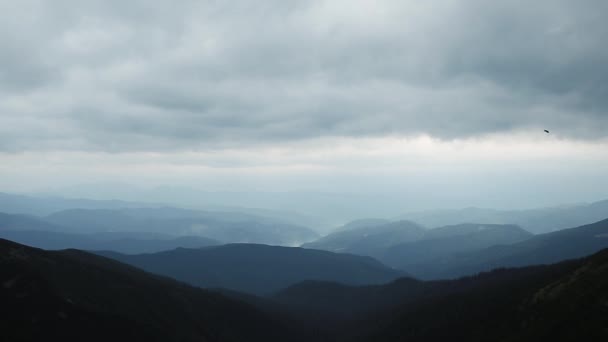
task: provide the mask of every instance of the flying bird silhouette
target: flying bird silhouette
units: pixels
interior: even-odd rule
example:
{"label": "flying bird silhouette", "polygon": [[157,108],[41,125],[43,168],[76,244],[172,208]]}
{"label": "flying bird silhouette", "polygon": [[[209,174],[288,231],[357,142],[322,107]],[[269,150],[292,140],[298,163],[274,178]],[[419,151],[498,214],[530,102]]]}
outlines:
{"label": "flying bird silhouette", "polygon": [[550,133],[548,129],[547,131],[545,128],[544,132],[546,133]]}

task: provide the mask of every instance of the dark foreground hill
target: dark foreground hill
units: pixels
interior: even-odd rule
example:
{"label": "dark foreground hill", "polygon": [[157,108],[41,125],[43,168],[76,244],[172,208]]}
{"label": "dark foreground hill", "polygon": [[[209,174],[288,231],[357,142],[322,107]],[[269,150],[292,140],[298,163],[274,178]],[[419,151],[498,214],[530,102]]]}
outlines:
{"label": "dark foreground hill", "polygon": [[[475,280],[472,287],[461,292],[427,297],[376,316],[376,322],[381,322],[364,340],[373,341],[495,341],[608,341],[608,249],[586,259],[549,266],[497,271],[482,275]],[[453,286],[457,288],[460,282],[456,282]]]}
{"label": "dark foreground hill", "polygon": [[340,326],[333,339],[348,341],[545,341],[603,341],[608,339],[608,249],[589,257],[547,266],[535,266],[511,269],[500,269],[470,277],[453,280],[424,282],[413,279],[401,279],[389,284],[376,286],[353,287],[321,282],[306,282],[291,287],[276,294],[273,298],[310,320],[316,317],[323,317],[317,323],[332,332],[331,327]]}
{"label": "dark foreground hill", "polygon": [[297,339],[299,335],[290,336],[281,321],[257,310],[250,305],[227,298],[222,295],[189,286],[164,277],[156,276],[106,258],[75,250],[50,252],[28,247],[0,239],[0,340],[5,341],[247,341],[280,341]]}
{"label": "dark foreground hill", "polygon": [[305,280],[320,280],[337,282],[352,285],[375,284],[386,283],[406,274],[406,273],[392,269],[369,257],[337,253],[293,247],[285,247],[250,244],[231,244],[197,249],[178,248],[174,250],[150,254],[128,255],[110,252],[97,252],[100,254],[154,273],[166,275],[193,285],[209,288],[223,288],[257,294],[268,294]]}

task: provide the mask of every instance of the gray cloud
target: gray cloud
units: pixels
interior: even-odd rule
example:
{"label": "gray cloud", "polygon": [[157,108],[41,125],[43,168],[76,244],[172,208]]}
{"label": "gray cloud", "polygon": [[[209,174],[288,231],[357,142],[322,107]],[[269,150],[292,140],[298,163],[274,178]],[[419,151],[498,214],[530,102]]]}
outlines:
{"label": "gray cloud", "polygon": [[444,140],[547,127],[565,138],[584,139],[606,138],[608,130],[608,49],[603,41],[608,34],[608,26],[601,16],[608,10],[606,1],[487,1],[482,0],[433,2],[407,1],[275,1],[255,2],[181,1],[177,4],[166,1],[53,1],[1,1],[0,42],[3,47],[0,74],[0,151],[50,150],[156,151],[232,147],[339,136],[353,137],[430,134]]}

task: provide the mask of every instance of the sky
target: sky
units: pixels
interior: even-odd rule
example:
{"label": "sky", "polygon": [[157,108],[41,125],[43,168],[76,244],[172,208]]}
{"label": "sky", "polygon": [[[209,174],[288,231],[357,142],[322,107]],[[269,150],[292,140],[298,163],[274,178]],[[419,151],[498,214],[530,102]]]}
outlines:
{"label": "sky", "polygon": [[64,1],[0,1],[0,192],[48,192],[96,196],[99,188],[107,188],[107,197],[118,197],[123,189],[194,189],[198,191],[225,192],[356,193],[364,202],[366,194],[391,193],[395,202],[403,195],[403,211],[468,206],[519,208],[608,199],[608,43],[607,1],[601,0],[488,1],[484,0],[266,1]]}

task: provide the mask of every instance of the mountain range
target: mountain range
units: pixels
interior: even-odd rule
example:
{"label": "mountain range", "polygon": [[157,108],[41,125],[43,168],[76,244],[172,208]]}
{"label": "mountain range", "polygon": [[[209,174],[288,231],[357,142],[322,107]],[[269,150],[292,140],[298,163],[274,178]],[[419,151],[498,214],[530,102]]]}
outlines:
{"label": "mountain range", "polygon": [[[157,239],[157,237],[170,237],[174,239],[179,237],[194,236],[200,239],[205,238],[209,241],[203,245],[240,242],[263,243],[281,245],[297,245],[303,242],[313,240],[318,237],[317,233],[306,227],[289,224],[272,219],[243,213],[223,212],[212,212],[166,207],[152,208],[92,209],[67,209],[44,216],[0,213],[0,231],[40,231],[70,234],[77,234],[84,239],[83,234],[96,234],[95,238],[105,234],[133,238]],[[90,249],[90,243],[66,246],[83,249]],[[38,247],[53,248],[47,245]],[[194,246],[190,244],[182,247]]]}
{"label": "mountain range", "polygon": [[[608,218],[595,223],[545,234],[539,234],[517,243],[502,245],[496,245],[474,251],[463,253],[454,253],[448,256],[439,257],[420,264],[415,267],[401,267],[412,274],[423,279],[431,279],[452,278],[490,270],[499,267],[515,267],[542,264],[549,264],[568,259],[583,257],[608,247]],[[387,264],[395,266],[405,260],[397,258],[393,262],[386,260]]]}
{"label": "mountain range", "polygon": [[20,245],[6,240],[0,240],[0,296],[3,304],[0,308],[0,326],[3,339],[25,341],[56,340],[129,341],[133,340],[174,341],[442,341],[448,339],[463,341],[599,341],[608,338],[608,249],[587,257],[551,265],[501,269],[455,280],[423,281],[410,278],[402,278],[383,285],[351,286],[319,281],[302,282],[265,297],[258,297],[231,292],[220,293],[196,288],[106,258],[75,250],[45,251]]}
{"label": "mountain range", "polygon": [[303,245],[303,247],[372,256],[390,267],[402,270],[415,277],[422,279],[435,279],[452,278],[469,275],[499,267],[523,266],[550,263],[591,254],[603,248],[608,248],[608,219],[591,224],[550,233],[534,235],[515,225],[479,224],[460,224],[431,229],[425,229],[409,221],[401,221],[375,226],[361,227],[335,232],[316,241]]}
{"label": "mountain range", "polygon": [[602,220],[608,217],[608,200],[585,204],[576,204],[534,209],[518,210],[502,210],[471,207],[463,209],[449,210],[433,210],[410,213],[399,216],[400,220],[407,219],[430,228],[434,228],[449,225],[479,222],[489,224],[515,224],[535,234],[545,233],[588,224]]}

